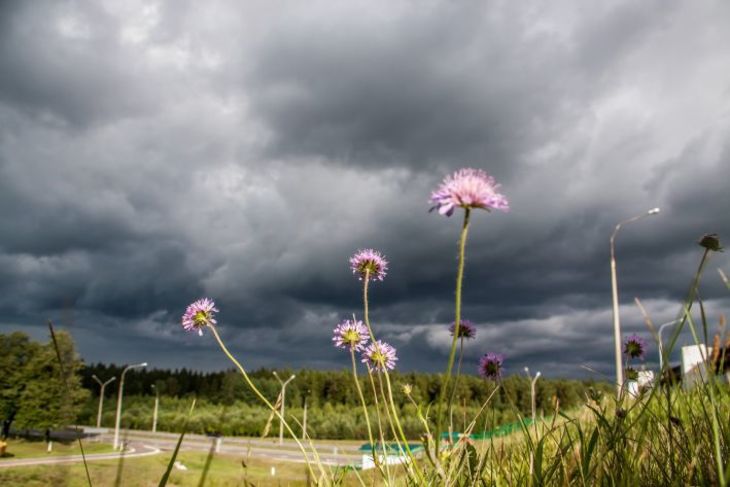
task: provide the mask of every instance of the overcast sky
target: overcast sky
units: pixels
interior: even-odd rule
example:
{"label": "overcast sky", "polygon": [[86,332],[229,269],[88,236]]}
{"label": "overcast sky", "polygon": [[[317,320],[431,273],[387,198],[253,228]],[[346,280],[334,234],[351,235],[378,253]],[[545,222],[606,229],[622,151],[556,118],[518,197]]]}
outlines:
{"label": "overcast sky", "polygon": [[[219,303],[220,333],[246,366],[344,368],[349,358],[331,345],[331,331],[338,321],[361,311],[361,283],[351,275],[347,258],[360,247],[378,248],[391,261],[388,277],[370,288],[374,332],[398,348],[401,370],[443,371],[450,341],[460,211],[450,219],[428,211],[430,193],[448,173],[464,166],[484,169],[495,177],[511,204],[510,213],[475,211],[467,251],[463,316],[477,323],[477,339],[466,346],[465,371],[474,372],[479,355],[489,351],[505,353],[507,373],[520,373],[525,364],[551,377],[613,374],[609,237],[616,223],[659,205],[663,212],[623,228],[617,240],[622,329],[651,338],[632,299],[640,296],[656,324],[675,319],[702,252],[697,238],[712,231],[730,239],[730,28],[729,1],[522,2],[501,1],[292,1],[5,1],[0,2],[0,333],[18,329],[46,339],[46,318],[71,331],[85,360],[213,370],[230,366],[209,335],[185,334],[178,321],[188,303],[206,295]],[[727,252],[711,256],[701,289],[713,327],[730,307],[730,294],[723,286],[716,268],[730,269]],[[649,366],[656,362],[656,346],[651,344]]]}

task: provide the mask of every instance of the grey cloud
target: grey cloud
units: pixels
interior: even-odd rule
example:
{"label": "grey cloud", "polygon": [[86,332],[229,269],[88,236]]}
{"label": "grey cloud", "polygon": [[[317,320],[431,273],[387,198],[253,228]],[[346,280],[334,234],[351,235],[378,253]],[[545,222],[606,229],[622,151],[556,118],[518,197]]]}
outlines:
{"label": "grey cloud", "polygon": [[[72,328],[87,359],[120,361],[154,354],[161,365],[183,366],[178,350],[205,369],[226,366],[208,337],[184,336],[177,321],[187,302],[207,294],[220,303],[222,331],[250,365],[342,367],[341,356],[329,344],[332,326],[361,309],[361,288],[346,261],[357,248],[376,247],[392,261],[389,277],[371,286],[372,321],[398,346],[404,369],[438,370],[447,350],[434,336],[453,320],[453,291],[460,220],[428,213],[428,196],[444,175],[462,165],[483,167],[498,178],[511,202],[510,214],[475,212],[467,249],[463,315],[481,324],[486,340],[470,345],[470,361],[491,346],[507,352],[517,373],[525,364],[551,375],[581,375],[584,363],[604,373],[611,370],[608,238],[617,221],[659,205],[664,213],[623,229],[617,243],[623,313],[627,332],[644,330],[632,302],[634,295],[654,304],[652,312],[663,318],[676,312],[702,251],[695,242],[705,231],[730,236],[727,217],[729,73],[722,48],[730,39],[720,23],[725,4],[618,3],[603,10],[565,4],[397,3],[365,2],[357,8],[324,2],[290,3],[284,11],[258,2],[103,4],[6,2],[1,16],[0,143],[0,329],[26,328],[73,313]],[[728,294],[714,274],[706,276],[702,290],[716,314],[727,310]],[[710,265],[728,268],[727,254],[717,254]]]}

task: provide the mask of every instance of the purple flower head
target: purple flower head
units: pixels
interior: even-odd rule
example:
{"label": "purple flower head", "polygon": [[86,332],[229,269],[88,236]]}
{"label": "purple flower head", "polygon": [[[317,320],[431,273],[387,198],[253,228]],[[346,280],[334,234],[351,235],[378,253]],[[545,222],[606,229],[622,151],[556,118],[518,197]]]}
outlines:
{"label": "purple flower head", "polygon": [[463,168],[446,177],[436,191],[432,192],[430,200],[433,204],[431,211],[437,209],[440,214],[448,216],[452,215],[456,207],[469,208],[480,208],[488,210],[497,209],[505,211],[509,211],[509,203],[505,196],[497,192],[500,185],[496,184],[495,179],[482,170],[470,168]]}
{"label": "purple flower head", "polygon": [[344,320],[334,329],[334,334],[332,339],[336,347],[356,351],[364,349],[369,339],[368,329],[363,325],[362,321]]}
{"label": "purple flower head", "polygon": [[378,280],[382,281],[385,276],[388,269],[388,262],[380,252],[372,249],[363,249],[356,252],[350,259],[350,263],[353,274],[359,275],[361,280],[368,274],[370,280]]}
{"label": "purple flower head", "polygon": [[385,371],[394,369],[395,363],[398,359],[396,356],[396,349],[390,345],[380,340],[378,340],[369,344],[362,353],[362,357],[361,362],[367,364],[369,371]]}
{"label": "purple flower head", "polygon": [[[460,320],[460,324],[458,333],[458,337],[460,338],[475,339],[476,335],[476,327],[471,321],[467,320]],[[450,325],[449,330],[452,336],[454,335],[455,327],[455,322]]]}
{"label": "purple flower head", "polygon": [[639,336],[634,334],[627,338],[624,344],[624,354],[631,358],[638,358],[643,360],[645,356],[647,348],[647,344],[645,340]]}
{"label": "purple flower head", "polygon": [[500,377],[502,372],[504,356],[502,354],[489,352],[483,355],[479,362],[479,373],[483,378],[496,379]]}
{"label": "purple flower head", "polygon": [[182,325],[185,330],[190,331],[197,330],[198,334],[202,336],[202,328],[211,325],[217,324],[215,317],[215,313],[219,312],[212,299],[207,298],[202,298],[189,305],[182,317]]}

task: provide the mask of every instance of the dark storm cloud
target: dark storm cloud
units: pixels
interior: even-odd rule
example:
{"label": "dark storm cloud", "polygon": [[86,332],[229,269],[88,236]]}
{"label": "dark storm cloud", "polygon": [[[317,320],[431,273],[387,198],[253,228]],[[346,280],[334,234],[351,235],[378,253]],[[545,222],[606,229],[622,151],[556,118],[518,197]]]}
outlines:
{"label": "dark storm cloud", "polygon": [[[460,220],[428,213],[428,195],[446,173],[464,165],[483,167],[498,178],[511,202],[510,214],[475,212],[467,252],[463,315],[479,325],[479,339],[466,350],[470,363],[486,350],[506,352],[513,373],[528,365],[548,375],[584,375],[583,363],[601,373],[611,373],[611,326],[607,239],[617,222],[658,205],[662,214],[624,228],[617,242],[624,330],[647,333],[632,298],[641,297],[657,324],[674,318],[702,252],[695,242],[706,231],[730,238],[728,218],[730,75],[724,50],[730,38],[721,21],[730,13],[725,3],[619,2],[589,9],[579,2],[533,3],[432,2],[292,3],[283,8],[264,2],[3,2],[0,20],[0,329],[22,328],[41,335],[46,317],[71,327],[87,360],[120,361],[145,360],[167,366],[225,367],[210,338],[184,335],[177,322],[187,302],[205,294],[217,299],[223,335],[249,366],[341,367],[343,358],[330,345],[330,332],[338,321],[361,311],[360,288],[346,261],[356,248],[376,247],[392,261],[389,276],[371,287],[372,315],[378,334],[399,346],[403,368],[434,370],[446,359]],[[713,255],[702,290],[714,317],[730,307],[714,267],[729,268],[726,254]]]}

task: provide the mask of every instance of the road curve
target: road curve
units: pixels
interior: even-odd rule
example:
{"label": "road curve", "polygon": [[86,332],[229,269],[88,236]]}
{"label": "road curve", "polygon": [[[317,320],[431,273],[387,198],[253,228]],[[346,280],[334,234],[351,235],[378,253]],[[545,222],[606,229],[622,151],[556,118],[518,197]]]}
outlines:
{"label": "road curve", "polygon": [[[152,446],[140,444],[137,444],[123,452],[102,453],[96,454],[89,454],[85,456],[87,462],[105,460],[118,460],[122,455],[125,459],[142,457],[155,455],[161,453],[160,449]],[[81,455],[69,455],[67,456],[60,456],[43,458],[41,457],[17,459],[16,460],[8,459],[0,460],[0,468],[7,468],[39,465],[72,463],[81,462],[83,459]]]}

